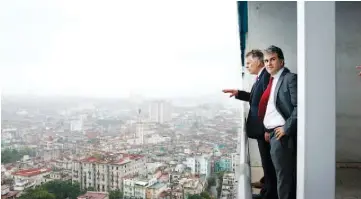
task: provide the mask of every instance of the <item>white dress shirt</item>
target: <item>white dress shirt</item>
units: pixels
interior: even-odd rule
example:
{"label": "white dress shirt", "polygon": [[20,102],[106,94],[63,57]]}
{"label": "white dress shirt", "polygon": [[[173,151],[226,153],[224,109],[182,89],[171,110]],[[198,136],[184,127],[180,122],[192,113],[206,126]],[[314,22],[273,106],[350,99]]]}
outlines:
{"label": "white dress shirt", "polygon": [[283,67],[281,70],[277,72],[278,73],[272,76],[274,78],[272,84],[270,96],[268,102],[264,119],[264,124],[265,128],[270,129],[272,129],[280,126],[284,126],[285,122],[285,121],[281,114],[277,111],[276,107],[275,94],[275,89],[277,85],[279,79],[284,69]]}

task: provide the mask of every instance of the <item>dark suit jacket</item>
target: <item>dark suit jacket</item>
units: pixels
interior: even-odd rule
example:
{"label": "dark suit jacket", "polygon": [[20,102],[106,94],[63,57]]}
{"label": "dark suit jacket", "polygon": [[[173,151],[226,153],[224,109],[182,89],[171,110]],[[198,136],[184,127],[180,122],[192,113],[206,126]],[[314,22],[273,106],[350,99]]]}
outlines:
{"label": "dark suit jacket", "polygon": [[277,111],[281,114],[286,121],[284,128],[286,136],[291,136],[295,138],[297,135],[297,74],[291,73],[289,69],[285,68],[280,77],[277,83],[274,94],[275,94],[275,99],[276,107]]}
{"label": "dark suit jacket", "polygon": [[270,74],[264,69],[261,73],[257,82],[256,81],[252,87],[252,88],[251,92],[239,91],[238,90],[238,94],[235,98],[244,101],[248,101],[250,105],[250,108],[247,120],[246,121],[246,131],[247,135],[249,138],[260,139],[264,139],[264,127],[263,123],[259,120],[258,113],[258,108],[261,97],[263,93],[266,89],[270,78]]}

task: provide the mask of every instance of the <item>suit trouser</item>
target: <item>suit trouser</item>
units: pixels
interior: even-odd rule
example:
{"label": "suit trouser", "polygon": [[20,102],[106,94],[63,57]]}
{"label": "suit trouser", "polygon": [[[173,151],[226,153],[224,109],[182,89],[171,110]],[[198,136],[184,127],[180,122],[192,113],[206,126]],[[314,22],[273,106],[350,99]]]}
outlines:
{"label": "suit trouser", "polygon": [[275,168],[277,177],[277,187],[279,199],[296,199],[296,147],[289,147],[288,142],[289,137],[285,136],[278,141],[275,136],[271,136],[270,141],[271,148],[270,152],[273,164]]}
{"label": "suit trouser", "polygon": [[264,185],[262,189],[261,190],[261,195],[262,195],[264,199],[278,199],[277,194],[277,179],[275,170],[271,157],[270,150],[271,148],[270,143],[267,142],[263,139],[257,139],[259,151],[260,153],[264,175]]}

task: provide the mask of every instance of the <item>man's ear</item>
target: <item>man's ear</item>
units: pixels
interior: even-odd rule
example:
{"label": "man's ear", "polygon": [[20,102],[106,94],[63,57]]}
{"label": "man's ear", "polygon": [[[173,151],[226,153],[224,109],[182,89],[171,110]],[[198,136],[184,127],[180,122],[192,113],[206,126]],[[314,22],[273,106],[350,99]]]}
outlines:
{"label": "man's ear", "polygon": [[281,60],[281,64],[283,67],[285,63],[284,60]]}
{"label": "man's ear", "polygon": [[261,64],[261,61],[257,59],[256,61],[258,68]]}

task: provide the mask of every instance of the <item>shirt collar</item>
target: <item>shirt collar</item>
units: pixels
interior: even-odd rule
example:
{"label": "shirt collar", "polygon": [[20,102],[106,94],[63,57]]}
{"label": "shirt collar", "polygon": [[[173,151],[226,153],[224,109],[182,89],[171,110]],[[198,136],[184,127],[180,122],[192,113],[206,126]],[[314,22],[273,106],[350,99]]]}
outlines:
{"label": "shirt collar", "polygon": [[278,79],[281,75],[284,70],[284,67],[280,69],[276,74],[272,76],[274,79]]}

